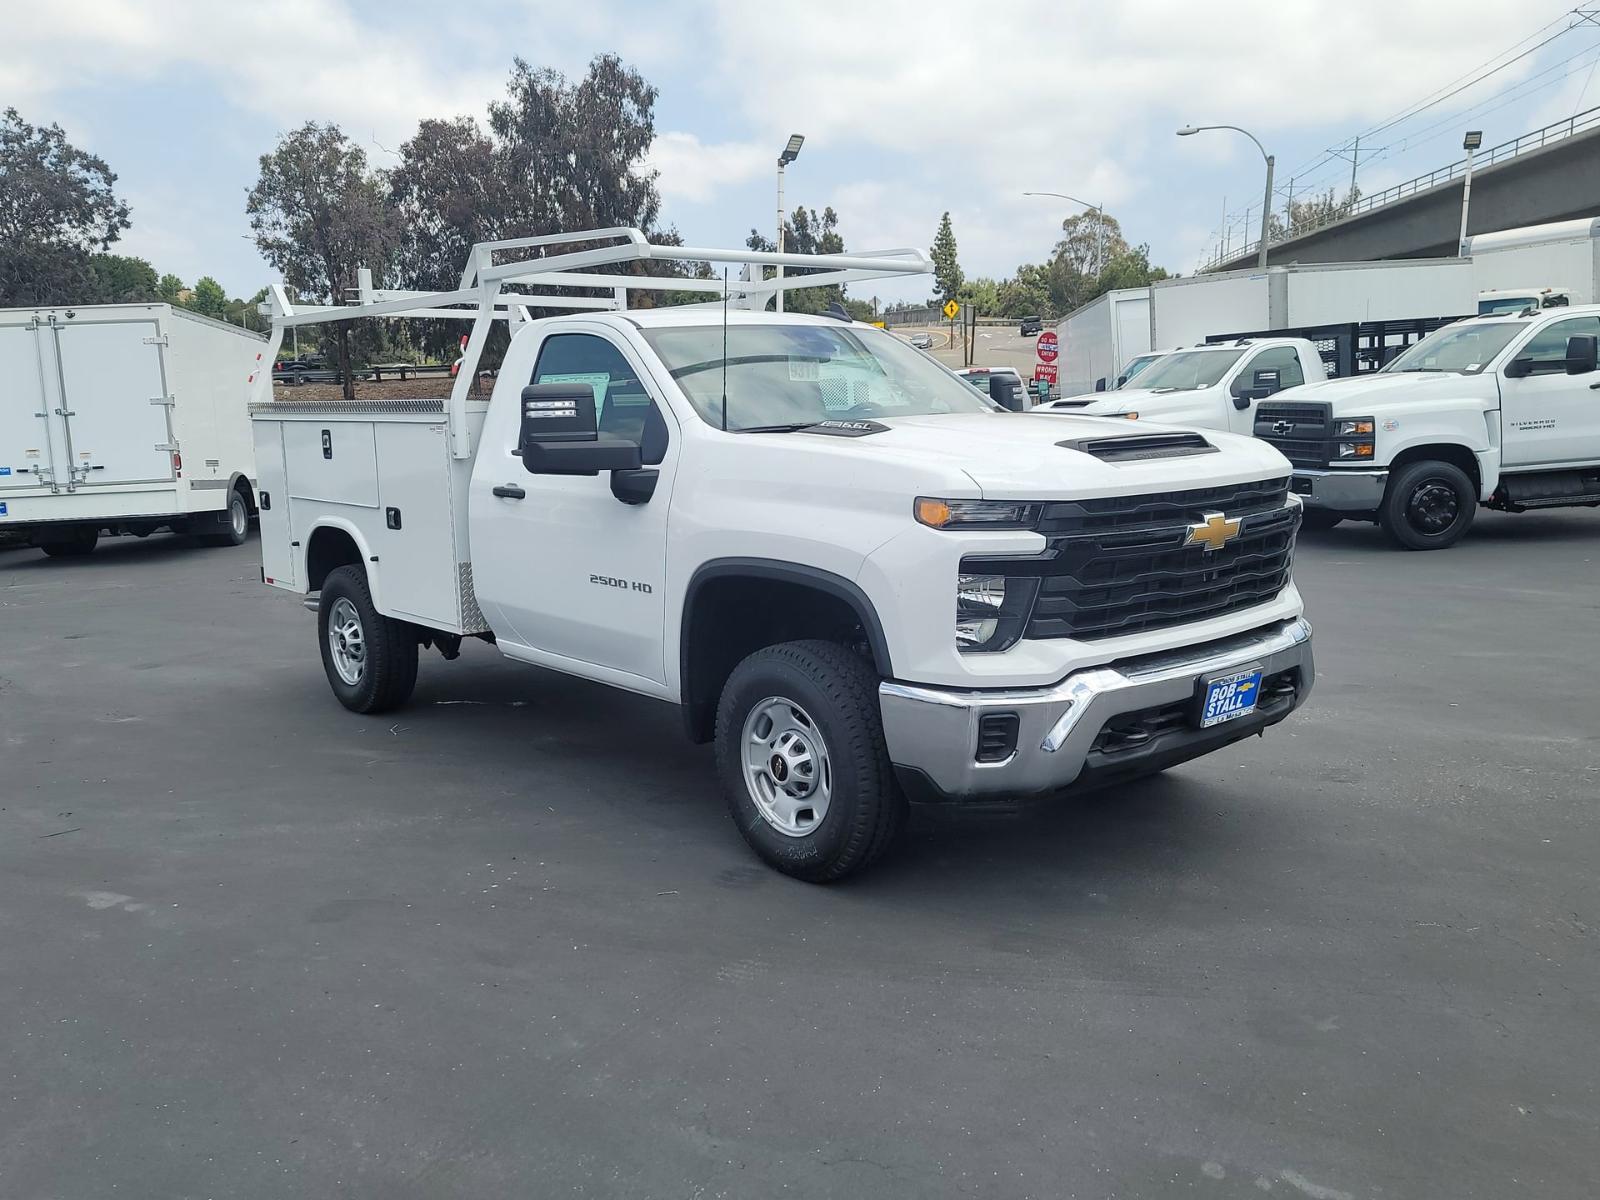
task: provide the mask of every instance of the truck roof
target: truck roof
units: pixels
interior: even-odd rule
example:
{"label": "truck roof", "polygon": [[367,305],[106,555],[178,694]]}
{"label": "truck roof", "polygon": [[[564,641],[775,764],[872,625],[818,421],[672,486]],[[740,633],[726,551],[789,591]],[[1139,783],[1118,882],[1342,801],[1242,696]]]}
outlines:
{"label": "truck roof", "polygon": [[[630,323],[639,328],[710,325],[720,325],[725,317],[721,305],[671,305],[653,309],[633,309],[620,312],[594,312],[545,318],[539,320],[598,319]],[[832,328],[861,324],[832,318],[798,313],[757,312],[730,308],[725,314],[728,325],[798,324]]]}

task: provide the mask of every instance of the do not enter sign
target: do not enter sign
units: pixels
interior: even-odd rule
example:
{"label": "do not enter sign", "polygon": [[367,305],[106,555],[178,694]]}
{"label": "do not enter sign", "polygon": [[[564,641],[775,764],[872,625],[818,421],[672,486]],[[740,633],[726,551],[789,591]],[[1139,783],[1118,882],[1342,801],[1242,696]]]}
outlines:
{"label": "do not enter sign", "polygon": [[1038,335],[1036,345],[1037,356],[1042,363],[1053,363],[1058,358],[1058,341],[1056,333],[1046,330]]}

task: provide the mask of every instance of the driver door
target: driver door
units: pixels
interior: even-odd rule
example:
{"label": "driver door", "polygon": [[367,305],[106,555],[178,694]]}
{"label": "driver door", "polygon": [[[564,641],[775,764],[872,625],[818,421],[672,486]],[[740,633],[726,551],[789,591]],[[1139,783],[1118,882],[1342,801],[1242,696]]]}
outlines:
{"label": "driver door", "polygon": [[1567,338],[1574,336],[1600,336],[1600,317],[1586,316],[1555,321],[1536,332],[1507,361],[1525,362],[1529,374],[1509,377],[1502,367],[1499,382],[1502,397],[1503,457],[1504,467],[1554,467],[1569,463],[1594,463],[1600,459],[1600,374],[1567,375],[1566,361]]}
{"label": "driver door", "polygon": [[[631,348],[600,332],[562,332],[543,338],[529,379],[519,381],[486,429],[470,494],[471,532],[475,578],[480,602],[502,645],[511,652],[523,647],[534,662],[552,656],[601,669],[586,674],[602,677],[616,671],[662,687],[666,679],[664,650],[666,531],[679,448],[673,418]],[[644,503],[626,503],[613,494],[611,472],[583,475],[532,474],[516,454],[520,414],[515,395],[523,383],[584,383],[594,387],[599,431],[641,444],[644,463],[659,472],[654,492]]]}
{"label": "driver door", "polygon": [[[1231,432],[1248,436],[1254,433],[1255,404],[1263,397],[1251,396],[1257,371],[1272,371],[1277,373],[1277,383],[1267,398],[1284,390],[1302,385],[1305,377],[1298,350],[1292,346],[1279,346],[1262,350],[1248,357],[1235,375],[1228,389],[1229,399],[1227,428]],[[1249,403],[1242,408],[1235,401],[1249,396]]]}

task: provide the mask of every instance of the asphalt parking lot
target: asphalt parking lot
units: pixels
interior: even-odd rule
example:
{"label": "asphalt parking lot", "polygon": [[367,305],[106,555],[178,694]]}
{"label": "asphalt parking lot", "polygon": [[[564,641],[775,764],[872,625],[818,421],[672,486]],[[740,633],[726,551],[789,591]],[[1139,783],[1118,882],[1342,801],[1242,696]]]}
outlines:
{"label": "asphalt parking lot", "polygon": [[1316,625],[1319,683],[1310,705],[1277,730],[1139,786],[1005,819],[918,818],[898,854],[865,878],[819,889],[768,872],[746,851],[712,788],[709,751],[683,743],[673,709],[511,664],[476,643],[454,664],[427,657],[412,707],[380,719],[340,710],[323,681],[309,614],[257,581],[257,548],[194,550],[169,537],[112,540],[81,562],[0,551],[0,1197],[32,1198],[637,1196],[1485,1198],[1594,1196],[1600,1176],[1600,822],[1600,511],[1484,517],[1462,545],[1439,554],[1396,553],[1365,525],[1304,538],[1296,573]]}

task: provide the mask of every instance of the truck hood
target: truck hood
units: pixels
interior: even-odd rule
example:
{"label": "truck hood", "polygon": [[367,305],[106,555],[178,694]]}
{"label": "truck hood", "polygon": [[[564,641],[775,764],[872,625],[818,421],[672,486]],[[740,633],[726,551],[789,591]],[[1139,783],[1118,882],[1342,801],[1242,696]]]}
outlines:
{"label": "truck hood", "polygon": [[1128,411],[1139,412],[1145,410],[1158,411],[1163,404],[1174,407],[1191,403],[1201,399],[1210,400],[1213,388],[1155,390],[1146,388],[1131,388],[1068,398],[1069,407],[1055,410],[1088,415],[1112,415]]}
{"label": "truck hood", "polygon": [[1265,441],[1209,430],[1200,433],[1217,451],[1172,458],[1107,460],[1064,444],[1084,439],[1134,438],[1177,431],[1149,423],[1061,414],[972,413],[883,419],[885,431],[871,436],[828,440],[891,457],[962,470],[989,499],[1046,499],[1125,494],[1223,485],[1289,473],[1288,461]]}
{"label": "truck hood", "polygon": [[1437,402],[1459,402],[1465,398],[1486,400],[1491,406],[1498,395],[1492,375],[1464,375],[1451,372],[1422,372],[1388,373],[1380,372],[1364,376],[1306,384],[1274,396],[1273,401],[1329,403],[1331,415],[1340,417],[1373,415],[1400,408],[1408,409]]}

